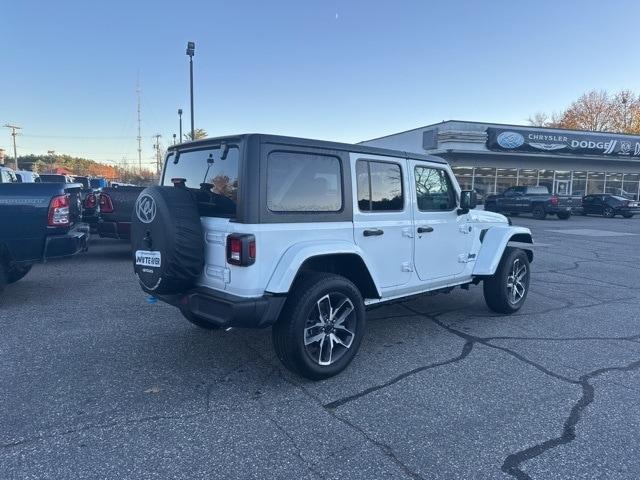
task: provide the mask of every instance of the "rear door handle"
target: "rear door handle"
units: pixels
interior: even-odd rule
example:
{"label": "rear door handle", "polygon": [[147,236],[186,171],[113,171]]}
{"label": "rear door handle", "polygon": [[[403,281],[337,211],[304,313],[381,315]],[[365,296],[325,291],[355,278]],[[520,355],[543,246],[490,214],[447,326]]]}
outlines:
{"label": "rear door handle", "polygon": [[419,234],[424,233],[429,233],[434,231],[433,227],[429,226],[425,226],[427,227],[418,227],[417,231]]}
{"label": "rear door handle", "polygon": [[379,236],[384,234],[384,231],[380,229],[369,229],[363,231],[363,235],[366,237],[375,236]]}

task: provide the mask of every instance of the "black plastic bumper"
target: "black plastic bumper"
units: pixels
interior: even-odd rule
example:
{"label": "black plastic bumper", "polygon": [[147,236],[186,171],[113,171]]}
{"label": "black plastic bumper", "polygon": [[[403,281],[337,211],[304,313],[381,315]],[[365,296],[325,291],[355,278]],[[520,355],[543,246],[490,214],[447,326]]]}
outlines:
{"label": "black plastic bumper", "polygon": [[267,327],[276,322],[286,299],[286,296],[266,295],[261,297],[249,298],[241,297],[218,291],[204,288],[199,288],[181,295],[169,296],[159,296],[160,300],[173,305],[219,327],[262,328]]}
{"label": "black plastic bumper", "polygon": [[547,205],[546,209],[546,213],[550,214],[567,213],[571,213],[573,207],[569,206],[559,206]]}
{"label": "black plastic bumper", "polygon": [[48,259],[71,256],[88,249],[89,231],[89,226],[82,224],[77,226],[66,234],[60,235],[55,235],[47,236],[45,241],[44,260]]}

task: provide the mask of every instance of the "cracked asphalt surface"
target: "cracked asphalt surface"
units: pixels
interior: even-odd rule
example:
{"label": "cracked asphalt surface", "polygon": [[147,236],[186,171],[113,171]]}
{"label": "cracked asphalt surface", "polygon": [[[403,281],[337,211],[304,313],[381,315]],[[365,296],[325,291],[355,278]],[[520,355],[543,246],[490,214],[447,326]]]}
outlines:
{"label": "cracked asphalt surface", "polygon": [[[175,309],[163,304],[148,304],[132,274],[127,244],[94,238],[89,253],[71,259],[37,266],[24,280],[8,288],[0,303],[0,478],[222,478],[367,479],[526,478],[640,479],[640,217],[629,220],[592,217],[539,221],[518,216],[513,223],[532,227],[535,241],[545,245],[536,250],[529,296],[523,310],[509,317],[495,315],[485,307],[480,286],[443,295],[427,296],[370,310],[365,340],[351,367],[338,377],[315,383],[298,378],[281,367],[271,347],[270,330],[207,332],[189,324]],[[594,236],[593,231],[635,234]]]}

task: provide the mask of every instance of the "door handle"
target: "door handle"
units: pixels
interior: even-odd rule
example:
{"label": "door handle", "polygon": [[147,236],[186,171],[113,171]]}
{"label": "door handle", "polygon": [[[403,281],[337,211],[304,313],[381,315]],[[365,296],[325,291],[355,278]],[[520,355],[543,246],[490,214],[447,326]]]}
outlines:
{"label": "door handle", "polygon": [[366,237],[375,236],[379,236],[384,234],[384,231],[380,229],[369,229],[363,231],[363,235]]}
{"label": "door handle", "polygon": [[424,233],[429,233],[434,231],[433,227],[429,226],[425,226],[427,227],[418,227],[417,231],[419,234]]}

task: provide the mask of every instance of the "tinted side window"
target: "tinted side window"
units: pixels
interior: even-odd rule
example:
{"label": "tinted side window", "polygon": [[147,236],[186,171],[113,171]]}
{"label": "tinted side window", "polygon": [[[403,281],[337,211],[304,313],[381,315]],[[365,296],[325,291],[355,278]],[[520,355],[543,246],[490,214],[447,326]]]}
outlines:
{"label": "tinted side window", "polygon": [[299,152],[274,151],[270,153],[267,159],[267,208],[274,212],[339,212],[342,208],[342,173],[340,159],[334,156]]}
{"label": "tinted side window", "polygon": [[418,209],[421,211],[449,211],[456,207],[455,192],[445,171],[441,169],[417,166],[415,172],[416,189]]}
{"label": "tinted side window", "polygon": [[360,210],[364,212],[371,211],[402,211],[404,207],[404,199],[402,183],[402,175],[400,165],[394,163],[359,160],[356,166],[358,197],[358,205]]}

